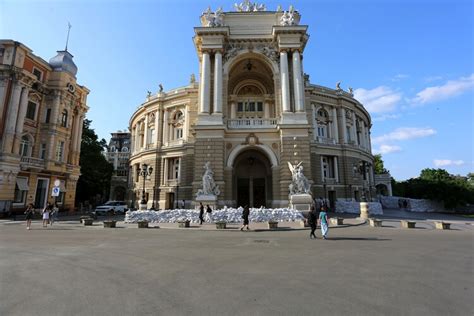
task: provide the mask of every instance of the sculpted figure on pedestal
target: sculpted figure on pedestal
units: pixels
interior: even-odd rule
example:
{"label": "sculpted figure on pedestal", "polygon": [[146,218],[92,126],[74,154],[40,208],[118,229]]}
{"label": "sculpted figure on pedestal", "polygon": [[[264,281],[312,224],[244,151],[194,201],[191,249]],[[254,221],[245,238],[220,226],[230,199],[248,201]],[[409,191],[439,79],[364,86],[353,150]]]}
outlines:
{"label": "sculpted figure on pedestal", "polygon": [[297,163],[299,164],[292,165],[289,161],[288,164],[290,170],[292,174],[292,183],[289,185],[290,195],[299,194],[309,194],[310,192],[310,185],[307,178],[304,176],[302,162]]}
{"label": "sculpted figure on pedestal", "polygon": [[202,177],[202,184],[203,188],[199,190],[198,191],[196,195],[198,196],[205,195],[214,195],[216,196],[220,194],[219,186],[215,184],[215,182],[213,178],[213,172],[210,166],[210,162],[209,161],[205,163],[204,167],[205,171]]}

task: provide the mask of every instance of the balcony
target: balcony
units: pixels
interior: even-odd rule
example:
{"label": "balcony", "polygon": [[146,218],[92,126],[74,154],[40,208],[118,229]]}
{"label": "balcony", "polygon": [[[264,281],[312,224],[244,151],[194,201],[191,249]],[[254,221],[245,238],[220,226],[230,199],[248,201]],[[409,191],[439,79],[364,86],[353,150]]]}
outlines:
{"label": "balcony", "polygon": [[21,157],[20,165],[22,169],[32,168],[35,169],[44,169],[45,166],[44,161],[43,159],[31,157]]}
{"label": "balcony", "polygon": [[180,146],[184,144],[184,139],[174,139],[176,140],[171,140],[167,142],[165,142],[165,146],[169,146],[171,147],[176,146]]}
{"label": "balcony", "polygon": [[336,143],[335,139],[325,137],[321,137],[317,136],[316,139],[317,142],[321,144],[333,145],[337,144]]}
{"label": "balcony", "polygon": [[249,129],[270,128],[275,128],[277,125],[277,119],[275,118],[244,118],[242,119],[231,119],[227,120],[227,127],[230,129]]}
{"label": "balcony", "polygon": [[178,186],[179,184],[179,180],[177,179],[169,179],[165,180],[165,186],[174,187]]}

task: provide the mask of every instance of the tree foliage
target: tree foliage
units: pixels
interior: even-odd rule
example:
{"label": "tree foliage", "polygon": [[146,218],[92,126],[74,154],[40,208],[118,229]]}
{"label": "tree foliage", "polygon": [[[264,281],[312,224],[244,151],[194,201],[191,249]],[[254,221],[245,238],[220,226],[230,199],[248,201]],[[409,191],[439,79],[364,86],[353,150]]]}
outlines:
{"label": "tree foliage", "polygon": [[382,159],[382,158],[381,154],[377,154],[375,155],[374,156],[374,170],[375,174],[385,174],[390,172],[388,170],[384,168],[384,162]]}
{"label": "tree foliage", "polygon": [[427,168],[422,170],[420,175],[418,178],[414,178],[401,182],[392,183],[392,186],[394,195],[412,198],[429,199],[444,202],[444,206],[448,209],[450,209],[468,204],[474,204],[474,188],[469,177],[464,177],[451,175],[445,169],[431,169]]}
{"label": "tree foliage", "polygon": [[91,121],[86,119],[83,124],[83,131],[81,145],[80,161],[81,175],[78,181],[76,195],[76,202],[82,202],[89,201],[93,204],[99,203],[108,195],[108,191],[110,187],[110,182],[113,171],[113,165],[108,162],[104,155],[104,149],[107,145],[105,139],[98,140],[98,137],[93,129],[90,127]]}

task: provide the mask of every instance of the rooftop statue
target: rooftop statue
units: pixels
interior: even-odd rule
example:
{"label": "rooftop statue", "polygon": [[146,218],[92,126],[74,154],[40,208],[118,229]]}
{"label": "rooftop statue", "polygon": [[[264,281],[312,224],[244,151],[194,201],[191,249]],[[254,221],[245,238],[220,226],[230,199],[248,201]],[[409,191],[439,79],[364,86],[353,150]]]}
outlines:
{"label": "rooftop statue", "polygon": [[159,87],[159,93],[162,93],[163,91],[163,86],[160,82]]}
{"label": "rooftop statue", "polygon": [[310,194],[310,185],[307,178],[304,176],[302,162],[292,165],[289,161],[288,164],[290,170],[292,174],[292,182],[289,186],[290,195],[299,194]]}
{"label": "rooftop statue", "polygon": [[291,26],[298,25],[299,23],[299,17],[297,11],[295,11],[293,6],[291,4],[288,11],[284,11],[284,12],[280,19],[280,25],[285,26]]}
{"label": "rooftop statue", "polygon": [[214,12],[213,13],[210,7],[207,7],[209,8],[205,11],[204,11],[202,15],[204,18],[203,26],[210,27],[216,27],[223,26],[223,11],[221,7],[220,7]]}
{"label": "rooftop statue", "polygon": [[341,82],[342,81],[338,81],[336,84],[336,90],[342,90],[340,86]]}
{"label": "rooftop statue", "polygon": [[239,12],[243,12],[262,11],[266,11],[266,7],[264,4],[252,3],[248,0],[246,0],[239,4],[235,3],[234,6],[235,10]]}
{"label": "rooftop statue", "polygon": [[202,182],[203,188],[199,190],[198,191],[196,195],[196,196],[207,195],[214,195],[216,196],[220,194],[219,186],[215,184],[215,182],[213,178],[213,172],[210,166],[210,162],[208,161],[207,161],[204,166],[205,171],[202,177]]}

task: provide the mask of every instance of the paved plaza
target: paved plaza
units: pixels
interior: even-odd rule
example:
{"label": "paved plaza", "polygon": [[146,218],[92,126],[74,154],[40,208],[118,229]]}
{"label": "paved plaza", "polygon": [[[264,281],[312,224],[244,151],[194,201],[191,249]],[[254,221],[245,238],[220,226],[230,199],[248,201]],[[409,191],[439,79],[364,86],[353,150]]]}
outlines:
{"label": "paved plaza", "polygon": [[370,227],[354,218],[345,220],[349,225],[330,229],[330,240],[309,240],[309,230],[303,230],[294,224],[281,231],[267,231],[262,224],[253,226],[255,230],[244,232],[234,229],[219,231],[207,224],[202,228],[176,229],[176,224],[164,224],[157,228],[141,229],[119,222],[116,229],[102,228],[99,222],[93,227],[82,227],[77,220],[65,220],[51,228],[43,229],[39,221],[34,221],[32,230],[26,231],[24,222],[0,221],[0,315],[293,315],[470,315],[474,313],[473,296],[473,237],[474,227],[469,219],[457,218],[450,231],[435,230],[429,221],[424,221],[415,229],[403,229],[399,227],[396,216],[387,212],[383,228]]}

